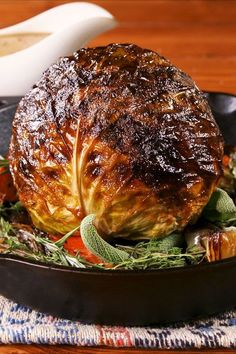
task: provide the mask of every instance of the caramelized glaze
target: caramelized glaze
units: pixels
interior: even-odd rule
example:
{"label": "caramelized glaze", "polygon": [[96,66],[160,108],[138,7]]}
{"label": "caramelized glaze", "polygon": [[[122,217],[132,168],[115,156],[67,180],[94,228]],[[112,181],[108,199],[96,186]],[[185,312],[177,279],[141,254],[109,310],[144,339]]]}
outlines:
{"label": "caramelized glaze", "polygon": [[61,59],[47,70],[41,79],[20,103],[14,121],[11,148],[11,168],[20,197],[31,213],[35,223],[47,231],[63,232],[76,226],[84,215],[94,212],[97,216],[97,225],[102,234],[136,238],[147,238],[164,235],[175,230],[181,230],[187,223],[196,219],[212,193],[222,172],[223,140],[204,96],[194,83],[190,77],[175,67],[167,60],[151,50],[143,49],[131,44],[112,44],[106,47],[80,49],[74,56]]}

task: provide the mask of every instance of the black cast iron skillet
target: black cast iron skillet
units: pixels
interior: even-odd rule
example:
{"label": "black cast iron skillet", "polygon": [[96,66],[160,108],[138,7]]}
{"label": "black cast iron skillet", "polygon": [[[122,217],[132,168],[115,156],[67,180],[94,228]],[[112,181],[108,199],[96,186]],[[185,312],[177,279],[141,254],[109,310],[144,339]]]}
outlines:
{"label": "black cast iron skillet", "polygon": [[[77,319],[83,322],[116,325],[153,325],[192,319],[213,314],[236,307],[236,257],[212,263],[165,270],[128,271],[105,271],[81,270],[58,266],[49,266],[41,263],[25,260],[12,256],[0,255],[0,293],[5,296],[19,303],[27,305],[38,310],[69,319]],[[220,93],[206,93],[214,115],[225,138],[226,144],[236,145],[236,96]],[[9,141],[11,128],[11,121],[19,98],[4,98],[0,110],[0,153],[6,153]]]}

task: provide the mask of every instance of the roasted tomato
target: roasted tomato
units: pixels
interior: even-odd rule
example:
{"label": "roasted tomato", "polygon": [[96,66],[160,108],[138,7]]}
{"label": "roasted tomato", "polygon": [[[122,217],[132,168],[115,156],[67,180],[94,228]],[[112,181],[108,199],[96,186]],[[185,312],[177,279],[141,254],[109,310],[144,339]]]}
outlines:
{"label": "roasted tomato", "polygon": [[[82,258],[91,263],[96,264],[100,263],[104,263],[101,259],[91,253],[85,246],[81,238],[79,233],[78,233],[73,236],[72,236],[65,242],[64,247],[70,254],[75,255],[79,253]],[[56,241],[61,238],[61,236],[49,235],[49,237],[52,241]]]}
{"label": "roasted tomato", "polygon": [[4,167],[0,167],[0,204],[4,202],[13,202],[17,201],[17,193],[15,187],[14,187],[12,178],[8,168]]}
{"label": "roasted tomato", "polygon": [[224,173],[219,183],[219,187],[223,189],[236,201],[236,147],[230,146],[225,146],[225,153],[222,160],[223,164],[223,169]]}
{"label": "roasted tomato", "polygon": [[95,264],[102,263],[102,260],[100,259],[96,256],[91,253],[85,246],[80,236],[71,236],[66,242],[64,246],[64,247],[69,253],[74,254],[78,253],[82,256],[81,257],[90,262]]}

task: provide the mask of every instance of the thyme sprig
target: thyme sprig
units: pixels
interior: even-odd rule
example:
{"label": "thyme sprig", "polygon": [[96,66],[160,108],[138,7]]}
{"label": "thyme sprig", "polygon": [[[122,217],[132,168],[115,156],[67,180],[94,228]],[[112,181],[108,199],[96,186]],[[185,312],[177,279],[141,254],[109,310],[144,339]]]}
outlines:
{"label": "thyme sprig", "polygon": [[3,158],[3,157],[0,156],[0,167],[8,167],[9,165],[9,161],[8,160]]}
{"label": "thyme sprig", "polygon": [[6,158],[5,160],[0,154],[0,175],[7,173],[8,173],[9,169],[9,162]]}
{"label": "thyme sprig", "polygon": [[[89,268],[93,265],[85,260],[78,254],[75,256],[70,255],[63,247],[63,245],[58,242],[56,243],[46,238],[42,237],[23,229],[17,229],[12,225],[8,222],[1,218],[0,219],[0,250],[2,254],[9,254],[18,256],[26,258],[31,260],[43,262],[45,263],[62,265],[75,267],[78,268]],[[72,234],[77,230],[75,229],[64,236],[63,238],[64,242]]]}
{"label": "thyme sprig", "polygon": [[7,213],[11,212],[16,213],[18,213],[24,210],[25,210],[21,202],[19,201],[15,202],[17,203],[13,203],[8,205],[0,204],[0,216],[2,216]]}
{"label": "thyme sprig", "polygon": [[153,239],[147,242],[140,242],[134,246],[125,246],[117,245],[116,247],[112,246],[107,242],[101,238],[93,224],[94,215],[89,215],[81,222],[81,236],[86,247],[94,254],[100,258],[110,263],[110,269],[127,269],[131,270],[140,269],[146,269],[180,267],[184,266],[190,263],[193,264],[197,264],[203,260],[205,253],[204,249],[189,253],[187,252],[184,253],[182,248],[183,242],[183,236],[180,234],[172,234],[162,239]]}
{"label": "thyme sprig", "polygon": [[[183,249],[179,247],[173,247],[168,250],[164,252],[160,250],[159,242],[161,242],[157,240],[153,241],[146,242],[147,245],[141,244],[143,245],[138,244],[135,248],[124,246],[126,247],[118,247],[131,253],[131,257],[128,259],[116,265],[114,269],[140,269],[157,269],[180,267],[186,266],[188,264],[197,264],[201,262],[204,257],[205,251],[198,251],[194,253],[183,252]],[[150,247],[150,243],[153,245]]]}
{"label": "thyme sprig", "polygon": [[[85,234],[87,239],[91,238],[90,243],[90,251],[96,244],[96,254],[102,259],[106,259],[109,251],[109,269],[149,269],[179,267],[184,266],[190,263],[195,264],[199,263],[204,258],[203,251],[198,251],[190,253],[187,252],[183,253],[183,248],[175,246],[181,243],[181,235],[171,235],[161,240],[156,239],[146,242],[140,242],[134,246],[124,246],[118,245],[114,247],[104,241],[101,245],[100,241],[100,237],[97,232],[91,232],[91,228],[96,228],[89,222],[82,225],[88,226],[89,233]],[[71,231],[55,242],[32,231],[30,227],[23,228],[19,228],[0,217],[0,252],[4,254],[10,254],[49,264],[55,264],[80,268],[94,268],[105,269],[105,263],[93,264],[82,258],[79,253],[74,256],[70,255],[63,247],[64,243],[78,228]],[[126,253],[127,257],[117,258],[117,254],[122,255]],[[102,244],[102,250],[100,249]]]}

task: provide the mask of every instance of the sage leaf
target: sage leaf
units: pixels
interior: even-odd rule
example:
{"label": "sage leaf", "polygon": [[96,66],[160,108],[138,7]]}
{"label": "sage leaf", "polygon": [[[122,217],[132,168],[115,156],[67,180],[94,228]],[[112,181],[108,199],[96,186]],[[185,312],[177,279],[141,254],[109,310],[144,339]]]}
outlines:
{"label": "sage leaf", "polygon": [[219,188],[217,188],[215,192],[212,195],[208,203],[205,207],[203,211],[202,216],[209,221],[214,222],[216,222],[222,224],[226,224],[233,220],[235,220],[236,216],[236,207],[233,201],[229,195],[223,190]]}
{"label": "sage leaf", "polygon": [[[164,237],[165,238],[158,239],[157,238],[156,243],[160,252],[167,252],[173,248],[174,247],[182,247],[184,243],[184,238],[182,234],[180,233],[173,233],[169,235]],[[155,242],[153,241],[155,240],[151,241],[149,242]]]}
{"label": "sage leaf", "polygon": [[98,233],[93,223],[95,217],[94,213],[85,217],[82,221],[80,227],[80,231],[81,237],[85,246],[95,255],[104,261],[109,262],[107,263],[117,264],[129,258],[129,254],[122,250],[117,249],[104,240]]}

